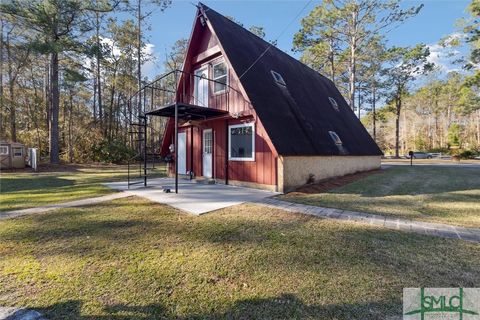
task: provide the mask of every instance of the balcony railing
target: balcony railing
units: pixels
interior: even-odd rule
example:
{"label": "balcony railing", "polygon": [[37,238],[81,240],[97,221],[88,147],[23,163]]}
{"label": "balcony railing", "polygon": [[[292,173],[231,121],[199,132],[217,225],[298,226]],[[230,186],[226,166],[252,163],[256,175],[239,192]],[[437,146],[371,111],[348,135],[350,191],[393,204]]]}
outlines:
{"label": "balcony railing", "polygon": [[[181,103],[223,110],[230,112],[234,112],[251,108],[251,104],[238,89],[234,88],[229,84],[199,75],[185,72],[181,70],[174,70],[161,76],[149,83],[145,84],[143,88],[132,95],[129,101],[135,109],[139,110],[139,115],[176,103]],[[222,90],[217,90],[220,88],[225,88]]]}

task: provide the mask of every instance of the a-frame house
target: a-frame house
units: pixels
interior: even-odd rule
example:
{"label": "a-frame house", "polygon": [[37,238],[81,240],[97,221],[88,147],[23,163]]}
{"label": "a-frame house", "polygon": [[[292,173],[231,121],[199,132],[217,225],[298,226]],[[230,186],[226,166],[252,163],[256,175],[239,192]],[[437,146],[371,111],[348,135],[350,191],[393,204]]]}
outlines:
{"label": "a-frame house", "polygon": [[316,180],[379,168],[382,153],[335,86],[330,80],[207,6],[199,4],[194,23],[183,68],[176,79],[178,84],[176,95],[178,142],[174,149],[175,135],[174,105],[164,106],[148,114],[170,117],[164,134],[161,155],[172,159],[169,168],[170,175],[175,172],[175,166],[181,175],[188,175],[217,182],[285,192],[304,184],[311,178]]}

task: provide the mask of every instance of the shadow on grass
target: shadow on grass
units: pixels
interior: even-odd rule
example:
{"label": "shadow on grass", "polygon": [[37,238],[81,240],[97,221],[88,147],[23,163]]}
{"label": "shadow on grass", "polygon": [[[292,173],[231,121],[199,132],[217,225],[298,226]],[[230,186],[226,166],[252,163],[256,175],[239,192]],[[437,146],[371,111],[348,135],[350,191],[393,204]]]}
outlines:
{"label": "shadow on grass", "polygon": [[82,301],[78,300],[71,300],[54,304],[37,310],[52,320],[61,319],[83,320],[88,319],[110,319],[114,320],[135,319],[175,319],[180,320],[199,319],[385,319],[385,317],[401,314],[401,301],[397,300],[387,301],[381,301],[353,304],[332,304],[328,305],[306,304],[294,294],[283,294],[276,297],[262,298],[254,298],[235,301],[232,306],[223,311],[215,311],[182,315],[175,314],[162,304],[158,303],[143,305],[135,305],[117,304],[104,306],[102,315],[85,315],[81,313]]}
{"label": "shadow on grass", "polygon": [[1,186],[1,192],[4,193],[22,191],[27,191],[44,190],[50,188],[55,188],[71,186],[75,185],[75,181],[67,179],[59,178],[55,176],[37,176],[39,177],[21,178],[16,178],[2,177]]}
{"label": "shadow on grass", "polygon": [[432,195],[450,192],[476,190],[480,189],[480,180],[477,178],[480,174],[480,168],[464,168],[460,169],[456,168],[430,167],[398,167],[388,169],[383,175],[372,175],[342,187],[329,191],[329,193],[336,194],[357,194],[363,197],[373,197],[416,195]]}
{"label": "shadow on grass", "polygon": [[[253,255],[259,256],[262,269],[272,266],[299,271],[311,270],[317,268],[347,270],[364,267],[369,270],[378,270],[392,274],[404,272],[406,280],[421,274],[426,280],[434,277],[426,273],[432,269],[425,262],[438,260],[438,252],[451,250],[456,241],[346,223],[336,223],[300,215],[293,217],[289,214],[263,215],[254,220],[247,216],[231,216],[227,213],[215,216],[192,217],[185,215],[179,215],[178,211],[165,206],[142,202],[134,203],[134,212],[122,213],[121,208],[126,200],[108,203],[108,210],[119,212],[119,216],[111,215],[86,215],[86,209],[74,209],[32,217],[28,220],[19,220],[15,227],[0,232],[0,242],[10,243],[13,247],[27,243],[36,247],[28,253],[43,256],[69,255],[73,258],[89,255],[101,255],[107,252],[113,253],[112,259],[130,259],[130,253],[141,252],[146,250],[161,251],[167,246],[177,243],[187,244],[192,248],[211,248],[213,255],[232,246],[254,249]],[[434,269],[450,275],[440,284],[444,286],[475,285],[460,274],[453,273],[447,264],[437,264]],[[462,265],[462,269],[480,275],[467,265]],[[453,258],[453,269],[458,266]],[[105,210],[105,206],[100,206],[98,210]],[[421,264],[415,265],[420,258]]]}

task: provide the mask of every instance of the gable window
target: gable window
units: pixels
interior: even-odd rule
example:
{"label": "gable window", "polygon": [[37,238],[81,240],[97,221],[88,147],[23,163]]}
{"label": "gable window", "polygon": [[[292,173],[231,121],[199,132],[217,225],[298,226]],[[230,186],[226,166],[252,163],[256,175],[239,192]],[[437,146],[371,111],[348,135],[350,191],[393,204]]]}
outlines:
{"label": "gable window", "polygon": [[0,146],[0,155],[7,155],[9,154],[8,150],[8,146]]}
{"label": "gable window", "polygon": [[229,160],[248,161],[254,161],[255,147],[255,140],[254,123],[243,124],[233,125],[229,126],[229,133],[228,137],[229,141],[229,148],[228,152]]}
{"label": "gable window", "polygon": [[286,86],[286,83],[283,78],[279,73],[272,70],[271,69],[271,73],[276,83],[283,86]]}
{"label": "gable window", "polygon": [[339,107],[335,99],[331,97],[328,97],[329,100],[333,108],[337,111],[339,111]]}
{"label": "gable window", "polygon": [[328,131],[329,134],[334,143],[338,146],[341,146],[343,144],[340,138],[336,132],[332,131]]}
{"label": "gable window", "polygon": [[19,147],[15,147],[13,148],[12,149],[14,158],[15,157],[22,157],[23,155],[23,148]]}
{"label": "gable window", "polygon": [[214,83],[213,87],[214,93],[218,93],[225,92],[227,86],[228,80],[227,67],[225,62],[219,62],[221,63],[214,64],[213,67],[213,77]]}

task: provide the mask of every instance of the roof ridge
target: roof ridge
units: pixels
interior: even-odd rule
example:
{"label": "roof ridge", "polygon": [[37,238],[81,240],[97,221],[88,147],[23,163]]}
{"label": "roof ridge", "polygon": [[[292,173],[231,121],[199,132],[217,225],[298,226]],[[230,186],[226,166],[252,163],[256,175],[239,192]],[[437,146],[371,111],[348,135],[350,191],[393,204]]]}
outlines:
{"label": "roof ridge", "polygon": [[[222,14],[199,1],[199,5],[205,8],[205,13],[208,19],[208,11],[211,11],[216,14],[220,16],[227,21],[232,24],[242,29],[251,35],[255,36],[259,40],[260,40],[269,47],[275,50],[284,55],[296,63],[301,65],[309,70],[309,72],[312,72],[318,75],[327,80],[333,84],[333,81],[318,71],[292,56],[286,52],[280,49],[275,45],[269,42],[255,34],[246,28],[231,20],[226,17]],[[272,49],[267,49],[270,50]]]}

